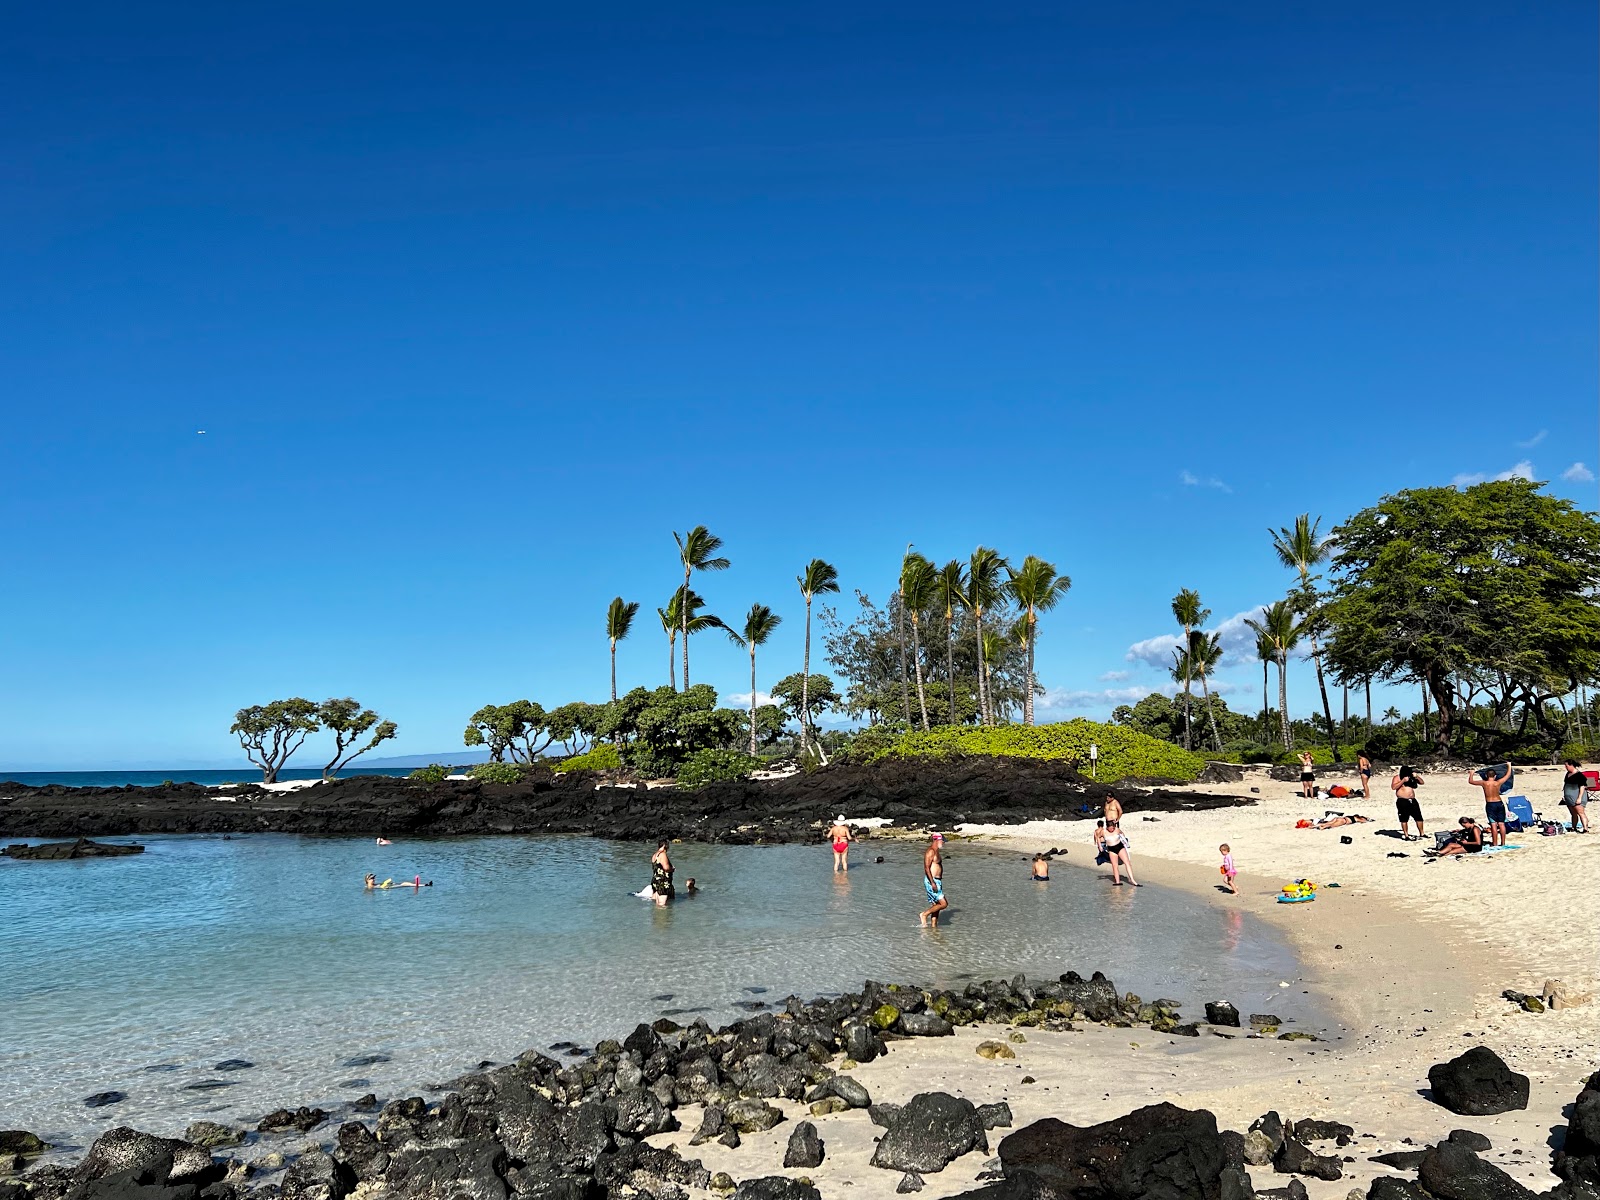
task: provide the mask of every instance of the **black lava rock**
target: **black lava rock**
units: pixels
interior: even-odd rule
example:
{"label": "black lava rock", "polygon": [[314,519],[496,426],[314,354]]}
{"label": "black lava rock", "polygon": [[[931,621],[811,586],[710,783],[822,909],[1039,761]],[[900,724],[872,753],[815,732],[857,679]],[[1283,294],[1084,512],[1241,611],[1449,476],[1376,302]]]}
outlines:
{"label": "black lava rock", "polygon": [[1497,1167],[1480,1159],[1467,1148],[1445,1140],[1429,1150],[1419,1167],[1419,1182],[1424,1190],[1437,1200],[1534,1200],[1534,1194]]}
{"label": "black lava rock", "polygon": [[1475,1046],[1456,1058],[1429,1068],[1428,1076],[1434,1102],[1459,1115],[1490,1115],[1525,1109],[1529,1099],[1529,1080],[1527,1076],[1511,1071],[1495,1052],[1485,1046]]}
{"label": "black lava rock", "polygon": [[1229,1002],[1222,1001],[1205,1003],[1206,1021],[1212,1025],[1234,1027],[1240,1027],[1240,1016],[1237,1008]]}
{"label": "black lava rock", "polygon": [[782,1165],[786,1168],[814,1168],[822,1163],[824,1156],[824,1145],[814,1125],[808,1121],[802,1121],[796,1125],[788,1141]]}
{"label": "black lava rock", "polygon": [[1033,1174],[1044,1187],[1064,1196],[1092,1196],[1100,1200],[1219,1200],[1225,1153],[1213,1114],[1206,1110],[1190,1111],[1162,1102],[1095,1126],[1078,1127],[1048,1117],[1007,1136],[998,1147],[1008,1184],[1017,1176]]}
{"label": "black lava rock", "polygon": [[942,1093],[922,1093],[914,1097],[892,1117],[870,1160],[873,1166],[897,1171],[927,1173],[942,1171],[949,1163],[974,1149],[987,1150],[987,1141],[982,1121],[971,1101]]}

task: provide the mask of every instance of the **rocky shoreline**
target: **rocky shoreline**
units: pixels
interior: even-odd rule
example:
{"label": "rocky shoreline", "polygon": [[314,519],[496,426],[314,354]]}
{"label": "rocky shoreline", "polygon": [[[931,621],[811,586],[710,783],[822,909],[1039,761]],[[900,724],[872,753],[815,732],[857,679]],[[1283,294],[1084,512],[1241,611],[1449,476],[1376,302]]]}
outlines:
{"label": "rocky shoreline", "polygon": [[[785,1142],[782,1169],[798,1173],[821,1166],[845,1122],[867,1121],[880,1131],[854,1172],[894,1179],[896,1193],[917,1192],[950,1166],[976,1167],[976,1188],[959,1193],[966,1200],[1245,1200],[1258,1195],[1304,1200],[1302,1178],[1338,1181],[1363,1134],[1348,1124],[1265,1113],[1244,1131],[1223,1130],[1212,1112],[1160,1102],[1090,1127],[1046,1117],[991,1142],[990,1134],[1013,1126],[1009,1103],[978,1104],[942,1091],[921,1092],[902,1105],[878,1103],[852,1071],[914,1040],[952,1037],[959,1026],[980,1026],[989,1036],[974,1047],[983,1059],[1010,1060],[1031,1031],[1065,1032],[1089,1024],[1178,1036],[1314,1038],[1282,1030],[1273,1014],[1242,1015],[1226,1002],[1206,1004],[1206,1022],[1184,1021],[1174,1002],[1120,994],[1106,976],[1069,973],[1053,981],[989,980],[954,991],[869,982],[859,992],[803,1003],[797,998],[715,1030],[702,1020],[685,1027],[665,1017],[589,1049],[573,1047],[566,1063],[532,1050],[505,1065],[488,1064],[443,1086],[443,1100],[361,1098],[337,1129],[322,1108],[285,1109],[268,1115],[251,1131],[200,1120],[175,1140],[120,1127],[105,1133],[76,1164],[31,1165],[49,1148],[29,1132],[0,1131],[0,1200],[345,1200],[346,1196],[422,1200],[686,1200],[693,1193],[753,1200],[821,1200],[805,1174],[754,1173],[739,1179],[649,1139],[694,1129],[686,1145],[730,1149],[791,1119],[776,1102],[803,1106]],[[1393,1172],[1350,1194],[1370,1200],[1530,1200],[1537,1195],[1477,1155],[1491,1147],[1484,1135],[1459,1129],[1434,1144],[1370,1157]],[[1430,1099],[1455,1114],[1495,1114],[1527,1107],[1528,1081],[1481,1045],[1429,1071]],[[1562,1181],[1544,1200],[1583,1200],[1600,1195],[1600,1085],[1598,1072],[1578,1096],[1563,1137],[1553,1138],[1552,1168]],[[213,1152],[274,1140],[281,1146],[255,1158]],[[1284,1186],[1256,1191],[1252,1171],[1289,1177]]]}
{"label": "rocky shoreline", "polygon": [[887,761],[866,766],[839,765],[770,781],[734,780],[690,790],[646,785],[591,773],[534,772],[527,781],[506,785],[459,779],[428,784],[387,776],[358,776],[283,793],[249,785],[221,790],[183,782],[155,787],[75,788],[0,782],[0,837],[79,838],[164,833],[286,833],[333,836],[430,836],[505,834],[584,834],[633,842],[665,837],[731,844],[812,842],[837,813],[890,820],[900,828],[947,828],[961,822],[1010,823],[1032,820],[1070,820],[1097,816],[1108,794],[1136,792],[1140,812],[1157,813],[1236,806],[1250,801],[1184,790],[1168,781],[1126,781],[1113,787],[1086,780],[1067,764],[1022,759],[956,758]]}

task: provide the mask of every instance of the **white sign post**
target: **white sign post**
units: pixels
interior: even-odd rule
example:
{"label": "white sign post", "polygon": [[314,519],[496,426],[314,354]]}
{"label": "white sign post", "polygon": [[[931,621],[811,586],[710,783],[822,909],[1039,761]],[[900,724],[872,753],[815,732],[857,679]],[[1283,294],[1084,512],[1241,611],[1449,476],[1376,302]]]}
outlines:
{"label": "white sign post", "polygon": [[1092,778],[1097,780],[1098,744],[1092,742],[1089,751],[1089,756],[1091,764]]}

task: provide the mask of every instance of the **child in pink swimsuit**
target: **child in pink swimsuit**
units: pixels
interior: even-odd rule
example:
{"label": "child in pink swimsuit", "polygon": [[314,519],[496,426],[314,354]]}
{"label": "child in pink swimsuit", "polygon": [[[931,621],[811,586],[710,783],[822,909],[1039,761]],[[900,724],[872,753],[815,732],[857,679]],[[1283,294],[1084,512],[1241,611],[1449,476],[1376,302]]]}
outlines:
{"label": "child in pink swimsuit", "polygon": [[1237,873],[1229,844],[1224,843],[1219,848],[1222,855],[1222,863],[1220,867],[1220,872],[1224,878],[1229,890],[1232,894],[1238,894],[1235,880]]}

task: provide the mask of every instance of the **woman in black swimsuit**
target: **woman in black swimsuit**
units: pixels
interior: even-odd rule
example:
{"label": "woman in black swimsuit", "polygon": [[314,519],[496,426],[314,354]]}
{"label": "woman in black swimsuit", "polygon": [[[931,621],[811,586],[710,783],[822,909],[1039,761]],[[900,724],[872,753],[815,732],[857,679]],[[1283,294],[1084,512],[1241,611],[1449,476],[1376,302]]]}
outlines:
{"label": "woman in black swimsuit", "polygon": [[652,870],[651,887],[657,903],[664,903],[674,897],[675,893],[673,882],[674,869],[671,863],[668,851],[669,843],[662,839],[651,861]]}
{"label": "woman in black swimsuit", "polygon": [[1370,782],[1373,772],[1372,765],[1364,750],[1358,753],[1358,772],[1360,777],[1363,797],[1370,796]]}

